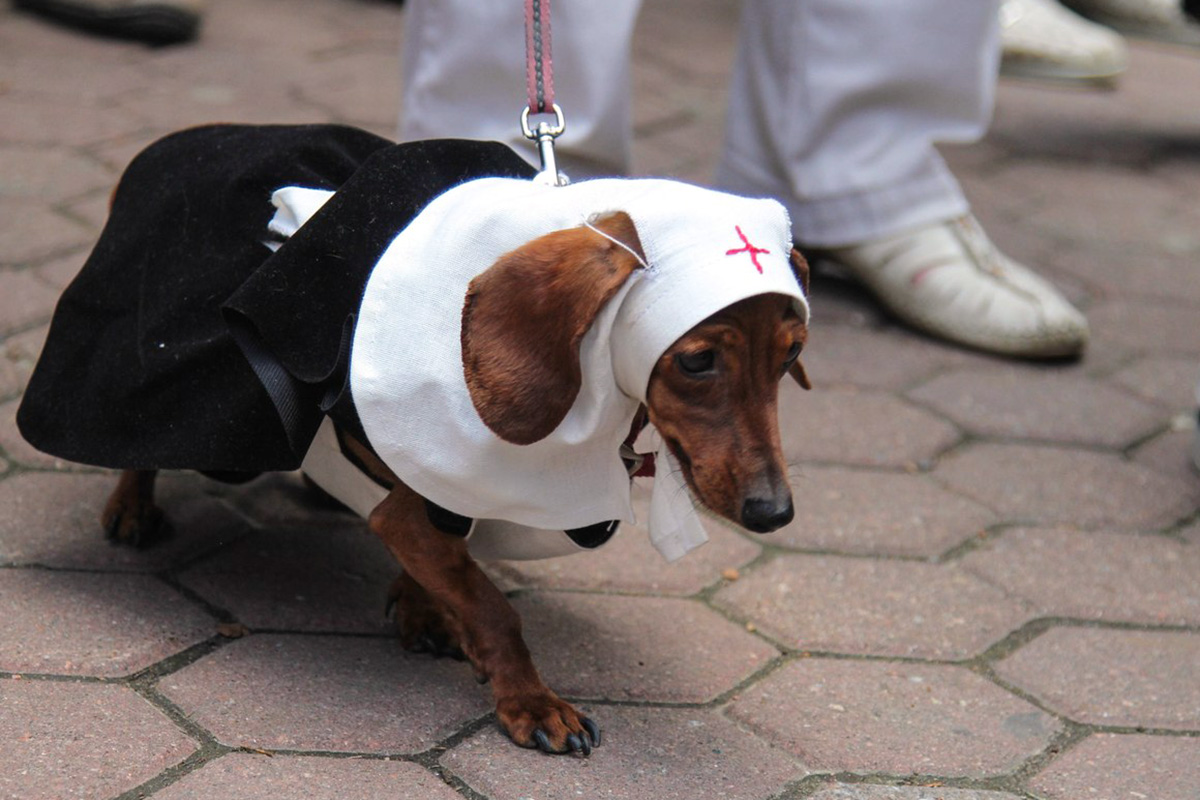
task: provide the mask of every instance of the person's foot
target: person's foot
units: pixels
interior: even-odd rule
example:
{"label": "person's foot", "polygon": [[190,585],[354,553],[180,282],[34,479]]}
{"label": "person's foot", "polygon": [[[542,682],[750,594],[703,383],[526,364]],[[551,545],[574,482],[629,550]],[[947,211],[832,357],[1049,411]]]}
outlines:
{"label": "person's foot", "polygon": [[1088,337],[1088,321],[1048,282],[998,251],[972,215],[857,245],[808,251],[814,259],[827,259],[840,265],[853,277],[870,289],[887,309],[905,323],[946,340],[1000,355],[1034,358],[1078,356],[1085,348]]}
{"label": "person's foot", "polygon": [[1085,19],[1063,7],[1055,0],[1003,0],[1000,9],[1001,40],[1002,50],[1001,73],[1008,76],[1060,81],[1108,82],[1125,71],[1127,64],[1127,49],[1121,35],[1108,28]]}
{"label": "person's foot", "polygon": [[187,42],[196,38],[201,21],[199,0],[13,0],[14,7],[43,17],[61,25],[108,37],[138,41],[153,45],[166,45]]}
{"label": "person's foot", "polygon": [[1200,25],[1195,16],[1200,9],[1196,3],[1177,0],[1063,0],[1066,5],[1087,17],[1130,36],[1196,47],[1200,47]]}

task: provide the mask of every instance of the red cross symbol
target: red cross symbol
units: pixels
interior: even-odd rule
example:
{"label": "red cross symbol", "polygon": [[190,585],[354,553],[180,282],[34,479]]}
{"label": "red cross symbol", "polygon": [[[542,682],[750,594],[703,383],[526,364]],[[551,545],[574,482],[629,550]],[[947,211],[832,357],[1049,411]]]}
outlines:
{"label": "red cross symbol", "polygon": [[769,250],[757,247],[751,244],[739,226],[735,226],[735,230],[744,244],[744,247],[726,251],[727,256],[745,252],[750,254],[753,264],[757,269],[759,274],[763,274],[763,268],[758,259],[758,254],[770,254]]}

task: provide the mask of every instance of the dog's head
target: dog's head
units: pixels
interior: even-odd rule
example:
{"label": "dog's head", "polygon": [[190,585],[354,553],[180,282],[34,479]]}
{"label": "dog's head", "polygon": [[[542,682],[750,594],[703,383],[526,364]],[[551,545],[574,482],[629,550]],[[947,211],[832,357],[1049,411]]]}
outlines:
{"label": "dog's head", "polygon": [[[649,417],[679,463],[694,497],[712,512],[752,531],[769,532],[791,521],[793,509],[780,442],[777,402],[779,380],[788,372],[805,388],[810,387],[798,357],[807,337],[806,317],[798,312],[795,297],[778,293],[760,293],[732,302],[691,327],[656,356],[644,385],[626,390],[645,401]],[[636,226],[628,215],[617,211],[584,226],[547,234],[509,253],[472,281],[464,306],[462,336],[464,372],[473,403],[485,424],[500,438],[516,444],[530,444],[547,436],[565,419],[581,387],[580,345],[600,310],[647,261]],[[808,290],[808,266],[798,251],[790,250],[790,268],[805,295]]]}

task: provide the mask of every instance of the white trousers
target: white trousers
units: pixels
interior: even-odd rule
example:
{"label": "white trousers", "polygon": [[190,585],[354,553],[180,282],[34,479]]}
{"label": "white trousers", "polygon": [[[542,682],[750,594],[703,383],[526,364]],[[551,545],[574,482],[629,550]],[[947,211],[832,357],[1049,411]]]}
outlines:
{"label": "white trousers", "polygon": [[[717,186],[736,193],[774,196],[789,207],[796,239],[811,246],[844,246],[961,215],[969,206],[934,146],[936,142],[971,142],[983,134],[990,119],[999,56],[997,0],[745,0],[731,85],[725,144],[716,175]],[[525,103],[524,5],[516,0],[408,0],[400,139],[463,137],[507,141],[537,159],[519,134],[518,116]],[[552,38],[555,88],[568,112],[568,133],[557,148],[564,163],[583,166],[583,171],[628,172],[631,146],[630,42],[641,0],[561,0],[554,5]]]}

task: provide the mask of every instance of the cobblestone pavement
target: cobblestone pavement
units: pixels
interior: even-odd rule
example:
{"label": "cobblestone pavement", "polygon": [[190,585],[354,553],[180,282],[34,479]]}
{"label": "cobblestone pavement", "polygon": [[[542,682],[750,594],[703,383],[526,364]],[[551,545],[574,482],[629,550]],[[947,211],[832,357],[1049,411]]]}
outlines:
{"label": "cobblestone pavement", "polygon": [[[981,144],[946,151],[990,233],[1013,255],[1039,266],[1088,311],[1095,340],[1081,364],[1032,365],[996,360],[935,343],[890,324],[868,298],[833,278],[817,278],[808,365],[816,391],[784,390],[782,416],[799,499],[796,522],[766,538],[713,529],[710,545],[672,567],[660,562],[636,529],[593,557],[491,567],[524,617],[529,643],[549,682],[605,725],[605,744],[588,760],[548,757],[506,744],[466,666],[404,654],[382,616],[383,595],[396,567],[358,521],[312,506],[292,476],[273,476],[234,490],[187,474],[167,477],[162,497],[175,529],[167,543],[139,553],[106,545],[95,518],[113,476],[39,455],[18,439],[12,417],[56,298],[96,237],[116,175],[154,137],[193,123],[341,121],[390,135],[396,110],[401,8],[368,0],[213,0],[201,43],[157,51],[70,34],[0,9],[0,798],[251,798],[817,798],[821,800],[1195,800],[1200,790],[1200,478],[1187,468],[1200,355],[1200,58],[1135,44],[1130,71],[1115,93],[1002,85],[993,132]],[[637,40],[637,169],[705,181],[716,156],[737,5],[727,0],[648,0]]]}

